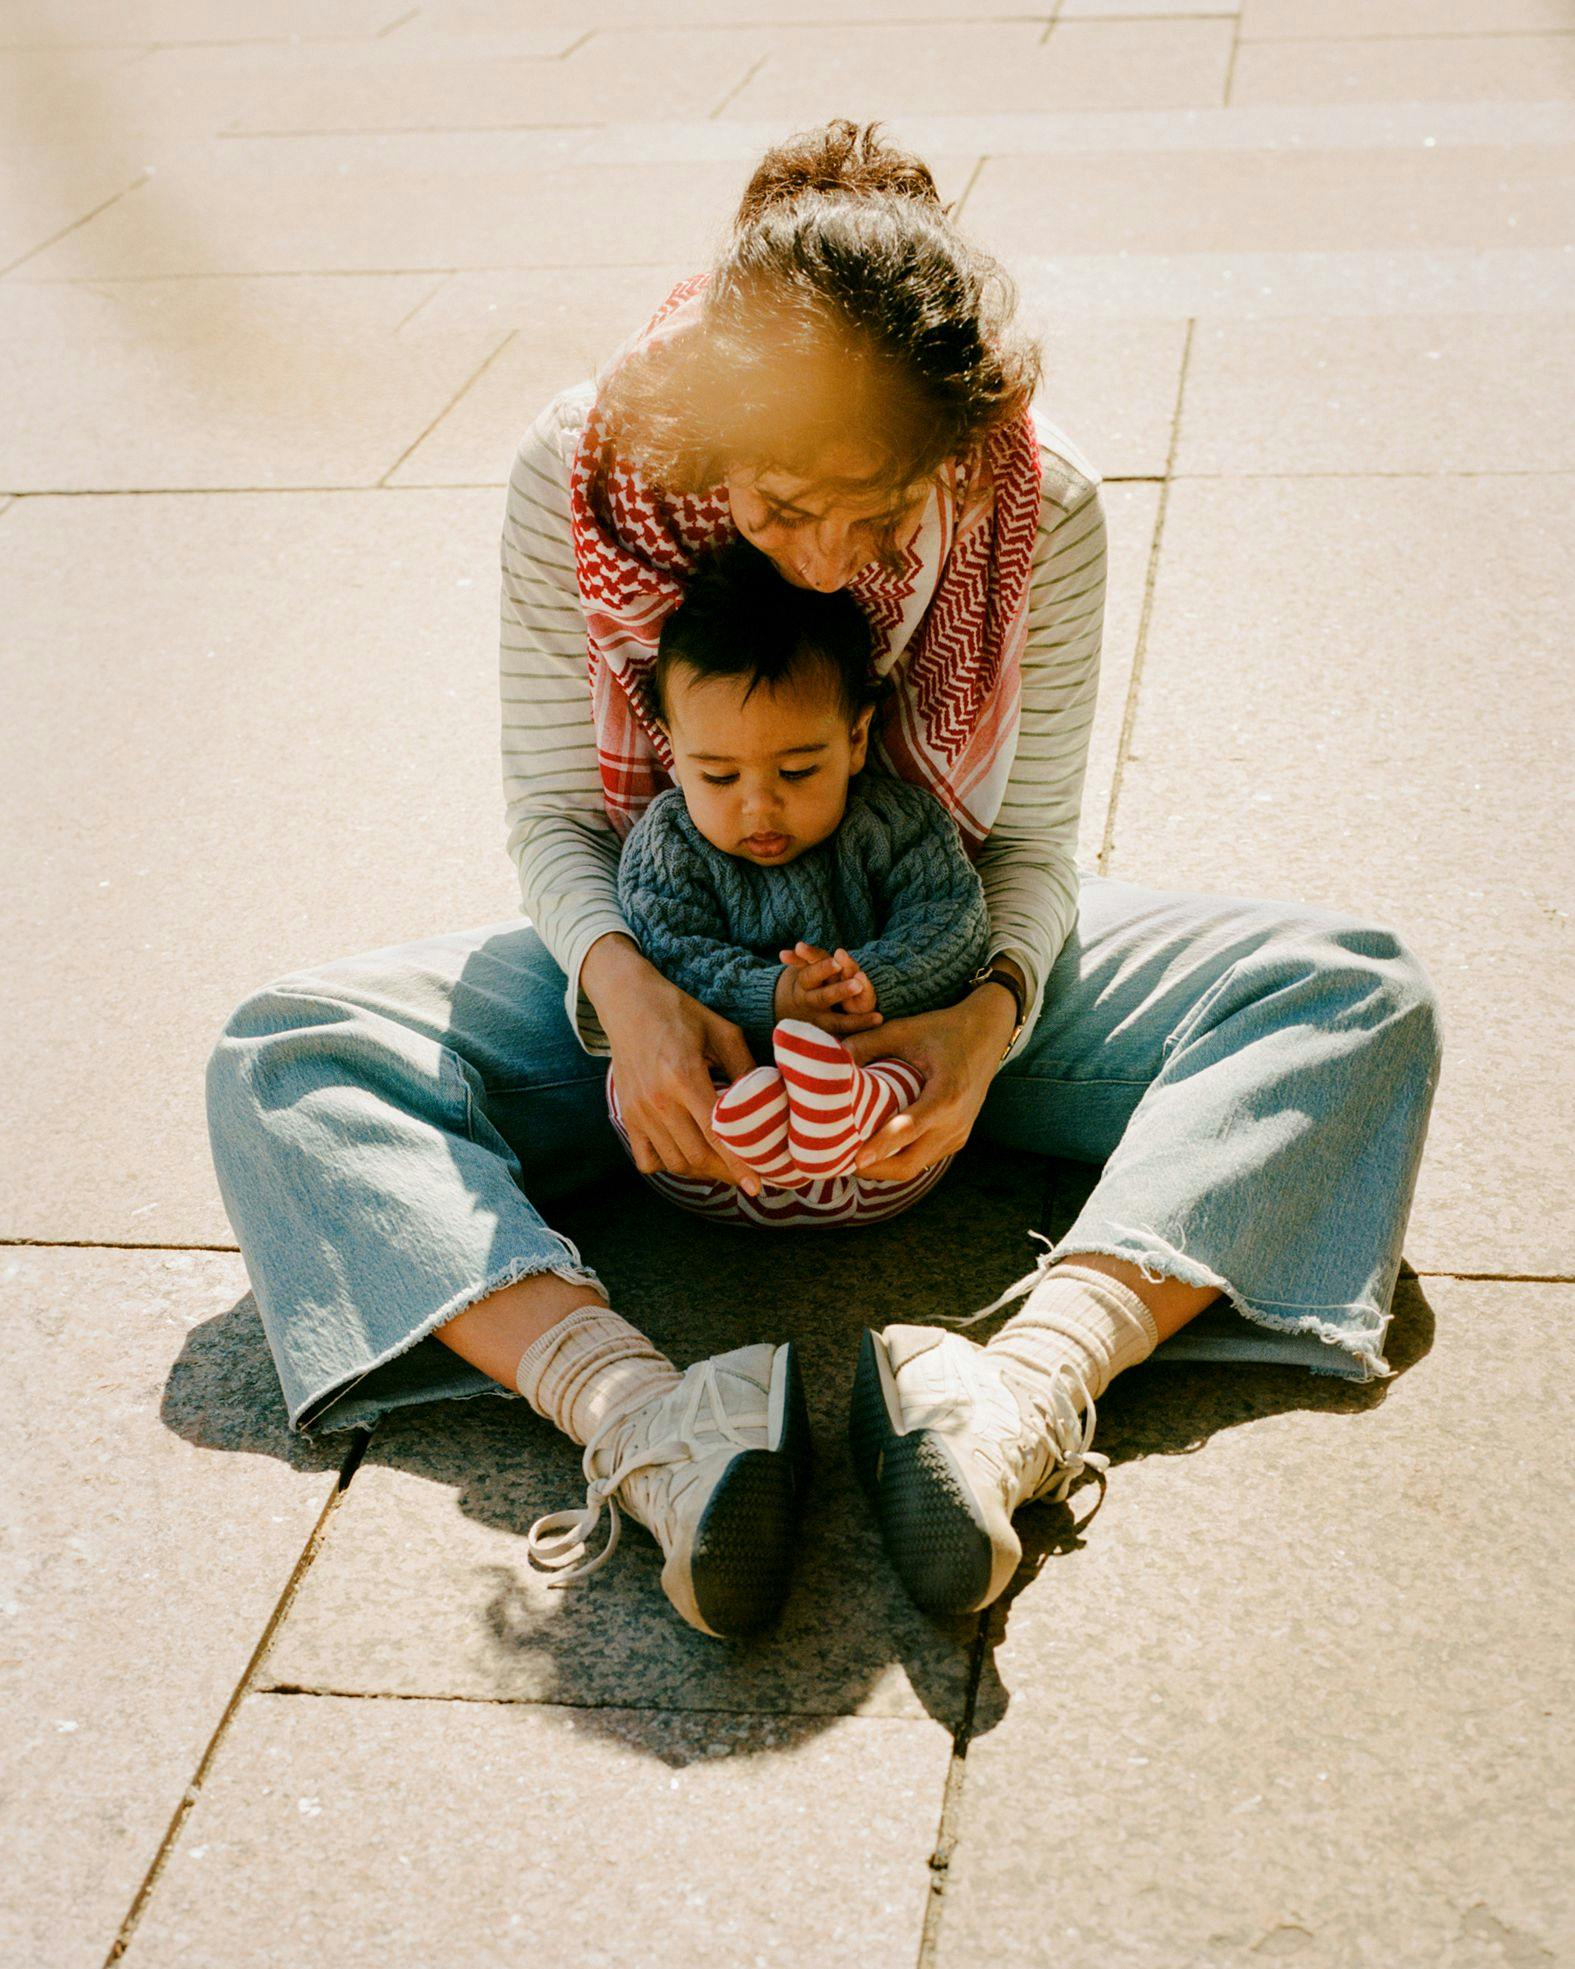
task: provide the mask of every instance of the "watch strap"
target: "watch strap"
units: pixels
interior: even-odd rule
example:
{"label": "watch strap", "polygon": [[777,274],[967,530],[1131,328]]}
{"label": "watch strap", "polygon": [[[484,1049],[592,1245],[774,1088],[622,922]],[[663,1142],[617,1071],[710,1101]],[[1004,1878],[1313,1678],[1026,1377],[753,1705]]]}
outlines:
{"label": "watch strap", "polygon": [[1027,1013],[1027,995],[1024,987],[1011,972],[1003,966],[992,961],[981,967],[969,981],[975,986],[988,982],[996,982],[1008,988],[1012,995],[1016,1014],[1013,1028],[1002,1057],[1011,1051],[1025,1026]]}

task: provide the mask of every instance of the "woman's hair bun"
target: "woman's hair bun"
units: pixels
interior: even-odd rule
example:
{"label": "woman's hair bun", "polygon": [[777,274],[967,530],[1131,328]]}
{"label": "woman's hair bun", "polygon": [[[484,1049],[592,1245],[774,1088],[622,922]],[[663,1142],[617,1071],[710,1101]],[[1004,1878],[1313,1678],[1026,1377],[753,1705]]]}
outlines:
{"label": "woman's hair bun", "polygon": [[835,192],[858,195],[914,197],[944,212],[934,177],[922,159],[879,136],[879,121],[860,125],[850,119],[840,118],[794,134],[765,153],[745,189],[735,223],[744,226],[770,207],[789,202],[806,191]]}

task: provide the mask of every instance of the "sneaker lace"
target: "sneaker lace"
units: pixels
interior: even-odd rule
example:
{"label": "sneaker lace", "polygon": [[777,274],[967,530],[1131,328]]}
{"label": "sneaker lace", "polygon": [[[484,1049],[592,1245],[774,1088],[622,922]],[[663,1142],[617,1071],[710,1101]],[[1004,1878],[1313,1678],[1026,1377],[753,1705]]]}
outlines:
{"label": "sneaker lace", "polygon": [[[1002,1377],[1017,1399],[1028,1427],[1016,1434],[980,1447],[997,1470],[1008,1495],[1064,1500],[1075,1478],[1089,1470],[1103,1479],[1110,1457],[1091,1448],[1097,1417],[1094,1399],[1075,1361],[1062,1362],[1049,1385],[1002,1365]],[[1029,1235],[1045,1245],[1033,1268],[984,1307],[969,1315],[934,1315],[936,1322],[961,1327],[974,1325],[1030,1291],[1048,1274],[1052,1265],[1053,1239],[1031,1229]],[[1053,1489],[1039,1488],[1059,1465],[1061,1473]]]}
{"label": "sneaker lace", "polygon": [[[527,1560],[559,1575],[548,1583],[557,1588],[594,1573],[612,1557],[619,1543],[622,1520],[615,1494],[627,1480],[641,1471],[687,1461],[716,1446],[717,1435],[744,1449],[752,1446],[727,1411],[712,1360],[708,1359],[690,1370],[690,1387],[676,1431],[640,1447],[638,1430],[629,1430],[628,1439],[605,1475],[596,1474],[595,1464],[602,1443],[627,1426],[643,1405],[615,1412],[603,1421],[586,1444],[581,1468],[587,1480],[586,1506],[580,1510],[568,1509],[544,1515],[531,1526],[526,1539]],[[601,1552],[578,1565],[605,1507],[609,1517],[609,1537]],[[711,1410],[710,1424],[702,1424],[699,1411],[708,1402]]]}
{"label": "sneaker lace", "polygon": [[[1088,1471],[1102,1479],[1110,1464],[1110,1456],[1090,1448],[1097,1420],[1094,1400],[1076,1363],[1062,1362],[1049,1384],[1014,1372],[1009,1363],[1002,1366],[1001,1376],[1022,1407],[1027,1428],[995,1443],[979,1445],[999,1468],[1002,1477],[1017,1498],[1064,1500],[1076,1478]],[[1060,1473],[1052,1489],[1043,1487],[1058,1468]]]}
{"label": "sneaker lace", "polygon": [[966,1315],[932,1314],[935,1323],[963,1327],[975,1324],[993,1314],[1014,1299],[1030,1292],[1050,1271],[1053,1240],[1038,1231],[1030,1230],[1028,1235],[1044,1244],[1045,1250],[1039,1256],[1033,1269],[1012,1285],[1007,1288],[994,1300],[974,1313]]}

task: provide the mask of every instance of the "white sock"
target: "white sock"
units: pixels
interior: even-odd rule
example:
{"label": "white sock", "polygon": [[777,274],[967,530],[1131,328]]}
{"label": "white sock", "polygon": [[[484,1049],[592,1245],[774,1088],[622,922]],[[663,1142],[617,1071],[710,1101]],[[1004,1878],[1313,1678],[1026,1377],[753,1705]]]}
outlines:
{"label": "white sock", "polygon": [[577,1308],[545,1332],[525,1351],[516,1370],[516,1385],[534,1410],[583,1447],[609,1415],[640,1404],[679,1382],[680,1371],[636,1328],[599,1301]]}
{"label": "white sock", "polygon": [[[1010,1360],[1031,1376],[1051,1378],[1068,1360],[1077,1368],[1092,1399],[1099,1397],[1115,1374],[1149,1356],[1160,1343],[1153,1315],[1135,1290],[1106,1274],[1073,1264],[1057,1263],[1031,1292],[1023,1307],[988,1342],[986,1352]],[[1070,1387],[1069,1376],[1059,1377]]]}

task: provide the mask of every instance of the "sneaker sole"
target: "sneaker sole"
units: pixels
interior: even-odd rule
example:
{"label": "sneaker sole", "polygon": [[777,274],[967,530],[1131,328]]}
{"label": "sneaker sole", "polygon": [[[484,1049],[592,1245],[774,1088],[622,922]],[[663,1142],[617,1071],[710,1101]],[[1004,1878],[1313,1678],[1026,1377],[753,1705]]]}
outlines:
{"label": "sneaker sole", "polygon": [[719,1480],[698,1525],[690,1558],[690,1583],[695,1607],[706,1627],[721,1639],[756,1633],[777,1621],[789,1594],[796,1543],[796,1529],[808,1485],[811,1454],[807,1407],[795,1350],[790,1343],[779,1349],[773,1367],[768,1448],[740,1451]]}
{"label": "sneaker sole", "polygon": [[923,1610],[937,1615],[974,1612],[990,1601],[999,1558],[988,1525],[948,1443],[932,1430],[902,1431],[900,1404],[884,1346],[874,1331],[866,1330],[861,1341],[850,1409],[850,1441],[857,1476],[874,1509],[886,1550],[910,1598]]}

